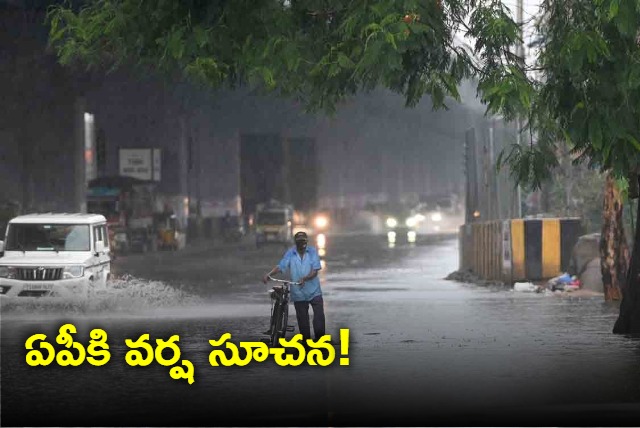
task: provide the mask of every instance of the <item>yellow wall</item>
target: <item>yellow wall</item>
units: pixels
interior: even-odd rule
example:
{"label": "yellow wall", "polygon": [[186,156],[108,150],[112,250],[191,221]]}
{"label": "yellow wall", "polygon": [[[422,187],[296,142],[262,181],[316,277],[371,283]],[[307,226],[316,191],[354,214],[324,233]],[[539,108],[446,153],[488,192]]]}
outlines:
{"label": "yellow wall", "polygon": [[543,219],[542,236],[542,272],[544,278],[551,278],[560,274],[561,266],[561,246],[560,223],[560,219]]}
{"label": "yellow wall", "polygon": [[512,257],[512,276],[513,280],[520,280],[526,278],[525,267],[525,250],[524,227],[524,220],[517,219],[511,221],[511,235]]}

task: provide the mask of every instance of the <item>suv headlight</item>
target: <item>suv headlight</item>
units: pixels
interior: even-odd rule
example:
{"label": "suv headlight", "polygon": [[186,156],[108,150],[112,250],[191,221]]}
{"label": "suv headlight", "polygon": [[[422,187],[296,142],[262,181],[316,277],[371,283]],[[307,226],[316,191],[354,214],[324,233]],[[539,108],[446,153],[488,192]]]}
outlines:
{"label": "suv headlight", "polygon": [[12,279],[16,277],[16,271],[15,267],[1,266],[0,267],[0,278],[3,278]]}
{"label": "suv headlight", "polygon": [[436,212],[431,214],[431,220],[434,222],[438,222],[442,220],[442,215],[440,212]]}
{"label": "suv headlight", "polygon": [[63,276],[65,279],[82,277],[84,273],[84,266],[79,265],[76,265],[72,266],[68,266],[64,268],[63,272]]}
{"label": "suv headlight", "polygon": [[386,223],[387,227],[391,228],[395,228],[396,227],[398,222],[397,221],[395,218],[391,217],[389,217],[388,219],[387,217]]}

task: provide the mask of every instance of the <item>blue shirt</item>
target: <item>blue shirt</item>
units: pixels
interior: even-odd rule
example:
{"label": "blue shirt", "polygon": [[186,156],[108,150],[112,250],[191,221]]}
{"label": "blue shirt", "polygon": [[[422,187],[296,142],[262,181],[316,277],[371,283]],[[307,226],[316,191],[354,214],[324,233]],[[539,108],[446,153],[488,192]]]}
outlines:
{"label": "blue shirt", "polygon": [[[292,281],[297,282],[309,274],[313,270],[321,270],[320,260],[317,251],[314,247],[308,245],[302,258],[300,256],[295,246],[286,251],[278,266],[283,273],[289,274]],[[303,286],[291,285],[290,292],[292,302],[309,301],[315,297],[322,295],[318,276],[305,282]]]}

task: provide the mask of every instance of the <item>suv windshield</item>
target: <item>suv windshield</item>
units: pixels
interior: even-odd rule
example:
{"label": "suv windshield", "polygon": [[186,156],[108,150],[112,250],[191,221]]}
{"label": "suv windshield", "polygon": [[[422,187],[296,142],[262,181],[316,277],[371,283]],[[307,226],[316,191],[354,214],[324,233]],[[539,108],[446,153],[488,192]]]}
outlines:
{"label": "suv windshield", "polygon": [[286,223],[285,213],[281,212],[260,212],[257,217],[257,224],[262,225],[280,225]]}
{"label": "suv windshield", "polygon": [[88,225],[84,225],[66,224],[62,225],[46,224],[10,224],[7,237],[6,251],[90,251],[90,233]]}

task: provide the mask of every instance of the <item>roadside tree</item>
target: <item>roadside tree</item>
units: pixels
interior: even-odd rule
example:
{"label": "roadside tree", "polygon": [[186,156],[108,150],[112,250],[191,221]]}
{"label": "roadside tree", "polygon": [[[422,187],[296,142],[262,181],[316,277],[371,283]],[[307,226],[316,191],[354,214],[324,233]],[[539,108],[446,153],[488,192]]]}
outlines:
{"label": "roadside tree", "polygon": [[552,156],[559,142],[568,142],[577,160],[608,174],[605,194],[602,241],[601,245],[603,280],[610,285],[604,292],[614,299],[616,278],[624,278],[623,297],[619,318],[614,327],[614,333],[640,333],[640,245],[640,235],[637,227],[629,269],[626,268],[627,259],[621,218],[622,206],[620,191],[615,182],[629,180],[630,188],[637,187],[638,179],[637,168],[640,152],[640,97],[640,52],[638,33],[640,18],[640,10],[636,2],[628,0],[545,0],[542,4],[542,16],[537,26],[540,42],[536,67],[542,70],[543,80],[536,83],[536,95],[529,113],[528,127],[536,132],[537,142],[527,147],[514,147],[505,159],[521,182],[534,183],[556,165],[556,159]]}
{"label": "roadside tree", "polygon": [[[457,86],[462,80],[472,78],[489,113],[501,114],[507,121],[521,116],[536,138],[530,144],[515,146],[503,159],[519,182],[538,189],[557,164],[556,144],[566,140],[579,159],[617,178],[629,176],[636,182],[640,134],[640,96],[640,49],[638,45],[639,6],[632,0],[545,0],[542,5],[543,17],[537,27],[541,38],[536,65],[544,80],[534,81],[522,60],[510,49],[520,41],[520,29],[500,0],[365,1],[323,0],[237,0],[231,1],[89,0],[77,9],[58,5],[50,10],[50,39],[62,63],[71,64],[77,61],[95,68],[130,63],[178,71],[214,86],[252,84],[303,100],[309,108],[331,110],[346,97],[383,85],[405,96],[409,106],[415,104],[425,95],[430,95],[435,108],[444,107],[447,97],[459,99]],[[635,244],[616,333],[640,332],[640,255]],[[464,45],[462,37],[472,40],[472,46]],[[640,241],[638,230],[634,242]]]}

